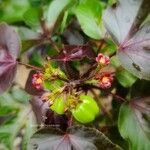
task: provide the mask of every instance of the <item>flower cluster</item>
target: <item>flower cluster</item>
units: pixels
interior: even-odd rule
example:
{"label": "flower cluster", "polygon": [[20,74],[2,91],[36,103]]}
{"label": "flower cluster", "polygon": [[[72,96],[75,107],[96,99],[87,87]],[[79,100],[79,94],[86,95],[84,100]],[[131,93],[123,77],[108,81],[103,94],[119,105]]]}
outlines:
{"label": "flower cluster", "polygon": [[96,62],[98,63],[98,72],[95,76],[95,79],[98,81],[99,87],[103,88],[101,89],[106,89],[111,87],[113,81],[113,77],[112,73],[107,72],[105,73],[100,71],[100,69],[104,68],[106,66],[110,63],[110,59],[109,56],[104,55],[101,53],[100,52],[96,58]]}

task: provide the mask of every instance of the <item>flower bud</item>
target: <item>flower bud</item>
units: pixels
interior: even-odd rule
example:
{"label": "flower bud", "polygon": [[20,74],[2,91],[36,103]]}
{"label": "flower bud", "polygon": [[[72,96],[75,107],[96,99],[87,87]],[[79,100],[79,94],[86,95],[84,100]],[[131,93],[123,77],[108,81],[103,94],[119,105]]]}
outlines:
{"label": "flower bud", "polygon": [[110,62],[110,58],[108,56],[104,55],[101,53],[100,52],[96,58],[96,61],[101,65],[108,65]]}

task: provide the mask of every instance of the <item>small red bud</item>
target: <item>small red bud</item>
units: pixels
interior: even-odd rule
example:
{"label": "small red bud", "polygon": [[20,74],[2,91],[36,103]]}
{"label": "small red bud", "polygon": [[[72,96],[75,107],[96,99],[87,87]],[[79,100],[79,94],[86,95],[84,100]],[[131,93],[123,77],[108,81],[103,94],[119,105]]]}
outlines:
{"label": "small red bud", "polygon": [[96,58],[96,60],[99,64],[104,65],[108,65],[110,62],[110,58],[108,56],[104,55],[101,53],[100,52]]}

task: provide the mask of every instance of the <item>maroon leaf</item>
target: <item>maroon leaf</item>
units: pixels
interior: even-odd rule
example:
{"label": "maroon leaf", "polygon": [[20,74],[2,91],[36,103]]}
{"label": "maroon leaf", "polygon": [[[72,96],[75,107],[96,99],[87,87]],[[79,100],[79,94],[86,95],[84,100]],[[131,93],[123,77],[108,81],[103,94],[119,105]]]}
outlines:
{"label": "maroon leaf", "polygon": [[[147,16],[149,12],[149,8],[150,4],[148,0],[129,0],[125,1],[123,0],[119,0],[118,4],[112,7],[107,9],[104,15],[104,21],[107,29],[110,34],[119,47],[118,52],[117,54],[122,65],[122,66],[136,76],[143,79],[150,80],[150,28],[150,22],[145,23],[142,27],[138,28],[141,23],[142,23],[143,19]],[[141,7],[145,8],[143,12],[142,11]]]}
{"label": "maroon leaf", "polygon": [[138,77],[141,78],[145,79],[150,80],[150,44],[150,22],[141,27],[141,28],[132,38],[120,46],[118,53],[118,56],[120,61],[124,67],[125,68],[133,74]]}
{"label": "maroon leaf", "polygon": [[42,99],[42,96],[34,96],[30,102],[30,103],[32,107],[32,109],[35,115],[37,122],[40,126],[40,124],[45,124],[47,126],[52,126],[63,130],[64,131],[65,131],[68,125],[68,117],[67,119],[66,115],[62,115],[56,114],[51,110],[50,111],[50,107],[48,101],[45,101],[45,103]]}
{"label": "maroon leaf", "polygon": [[59,54],[60,55],[58,55],[51,59],[53,59],[53,60],[66,62],[67,61],[73,61],[83,59],[85,57],[89,58],[90,59],[95,59],[96,56],[95,55],[94,51],[92,51],[92,49],[87,45],[79,45],[81,46],[73,45],[65,45],[64,47]]}
{"label": "maroon leaf", "polygon": [[43,102],[41,96],[34,96],[30,101],[30,103],[32,107],[32,109],[34,113],[38,124],[41,124],[45,122],[46,118],[46,113],[49,109],[49,105],[46,101],[44,104],[44,100]]}
{"label": "maroon leaf", "polygon": [[1,23],[0,26],[0,45],[5,47],[5,49],[12,57],[12,58],[16,59],[18,57],[20,48],[20,40],[18,35],[13,28],[13,27],[8,26],[6,23]]}
{"label": "maroon leaf", "polygon": [[17,64],[16,59],[19,53],[20,45],[20,43],[18,35],[13,29],[13,28],[4,23],[3,23],[1,24],[0,25],[0,94],[2,93],[10,87],[14,78],[16,71],[16,66]]}
{"label": "maroon leaf", "polygon": [[2,93],[10,87],[14,78],[16,71],[16,61],[14,61],[14,60],[9,54],[5,54],[5,49],[4,51],[1,47],[0,49],[0,94]]}
{"label": "maroon leaf", "polygon": [[48,149],[53,150],[87,150],[85,149],[94,150],[120,150],[122,149],[118,146],[114,144],[102,133],[97,130],[90,128],[89,128],[82,126],[73,126],[69,128],[68,128],[66,132],[65,133],[57,129],[52,128],[50,127],[41,129],[36,133],[33,135],[28,146],[28,149],[39,149],[44,150]]}
{"label": "maroon leaf", "polygon": [[[121,44],[121,43],[125,42],[125,40],[129,39],[131,35],[131,32],[133,32],[133,30],[139,26],[147,15],[149,11],[149,7],[150,5],[149,0],[119,0],[116,4],[111,7],[107,8],[105,12],[103,18],[105,26],[112,37],[117,44]],[[140,8],[145,7],[142,9]],[[138,23],[138,26],[137,25]]]}
{"label": "maroon leaf", "polygon": [[68,77],[70,79],[78,79],[79,77],[79,71],[71,66],[70,62],[64,62],[59,64],[62,69],[63,69],[65,73]]}

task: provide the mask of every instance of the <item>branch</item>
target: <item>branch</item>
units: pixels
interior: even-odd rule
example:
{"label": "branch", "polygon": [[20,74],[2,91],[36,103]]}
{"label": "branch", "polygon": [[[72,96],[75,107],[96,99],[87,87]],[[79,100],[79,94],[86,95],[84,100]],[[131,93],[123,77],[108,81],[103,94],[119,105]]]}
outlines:
{"label": "branch", "polygon": [[19,61],[18,60],[18,64],[25,66],[28,68],[31,68],[38,71],[43,72],[43,69],[32,65],[23,63]]}

